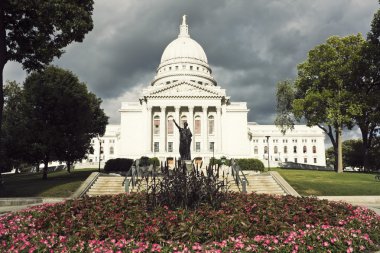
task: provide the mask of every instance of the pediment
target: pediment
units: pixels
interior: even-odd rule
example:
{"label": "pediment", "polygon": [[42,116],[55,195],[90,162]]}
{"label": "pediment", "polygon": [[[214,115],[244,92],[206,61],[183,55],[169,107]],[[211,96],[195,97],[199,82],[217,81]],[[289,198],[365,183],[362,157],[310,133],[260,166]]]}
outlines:
{"label": "pediment", "polygon": [[154,89],[150,89],[143,95],[149,97],[221,97],[225,96],[224,91],[217,87],[211,86],[209,87],[198,84],[186,82],[180,82],[180,83],[168,85],[169,86],[158,87]]}

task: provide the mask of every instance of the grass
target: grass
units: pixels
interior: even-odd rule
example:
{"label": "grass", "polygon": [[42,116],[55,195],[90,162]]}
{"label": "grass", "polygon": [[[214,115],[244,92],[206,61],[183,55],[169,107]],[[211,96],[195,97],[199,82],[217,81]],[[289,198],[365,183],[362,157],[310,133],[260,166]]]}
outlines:
{"label": "grass", "polygon": [[301,195],[306,196],[314,195],[317,196],[346,196],[369,195],[380,195],[380,182],[375,180],[375,174],[371,174],[350,172],[339,173],[328,171],[293,170],[276,168],[276,169],[270,168],[276,171]]}
{"label": "grass", "polygon": [[69,197],[91,173],[97,171],[97,169],[80,169],[76,170],[72,170],[70,174],[66,171],[52,172],[48,174],[48,180],[42,180],[42,173],[33,173],[13,174],[3,175],[4,185],[0,192],[0,197]]}

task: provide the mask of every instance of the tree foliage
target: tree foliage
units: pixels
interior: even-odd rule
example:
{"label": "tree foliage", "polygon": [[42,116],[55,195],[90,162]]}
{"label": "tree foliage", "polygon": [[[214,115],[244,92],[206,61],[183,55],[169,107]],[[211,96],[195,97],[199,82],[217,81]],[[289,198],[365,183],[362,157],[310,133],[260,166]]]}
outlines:
{"label": "tree foliage", "polygon": [[98,135],[103,135],[108,122],[108,118],[100,107],[101,100],[92,93],[88,92],[85,84],[79,82],[78,78],[71,72],[55,67],[49,67],[41,72],[34,72],[28,76],[24,84],[24,92],[26,104],[25,113],[28,117],[26,131],[29,138],[28,143],[40,148],[40,159],[45,163],[44,174],[43,178],[46,178],[48,162],[55,160],[66,161],[69,170],[73,162],[82,159],[91,148],[91,139]]}
{"label": "tree foliage", "polygon": [[28,71],[40,70],[52,61],[56,57],[60,57],[64,51],[63,50],[66,46],[75,41],[79,42],[83,41],[85,35],[93,29],[92,13],[93,11],[93,0],[66,0],[62,1],[54,0],[2,0],[0,3],[0,106],[0,126],[2,125],[3,119],[4,96],[3,75],[4,66],[9,61],[15,61],[21,63],[24,69]]}

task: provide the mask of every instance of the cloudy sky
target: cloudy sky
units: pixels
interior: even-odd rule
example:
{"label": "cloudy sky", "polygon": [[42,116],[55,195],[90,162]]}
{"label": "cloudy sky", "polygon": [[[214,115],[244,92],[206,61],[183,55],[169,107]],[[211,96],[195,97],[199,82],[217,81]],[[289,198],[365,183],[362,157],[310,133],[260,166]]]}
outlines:
{"label": "cloudy sky", "polygon": [[[295,78],[297,64],[305,60],[308,51],[317,45],[323,43],[329,36],[336,35],[342,36],[360,33],[364,35],[369,31],[373,14],[380,6],[377,0],[214,0],[155,0],[95,0],[94,13],[94,29],[86,37],[83,43],[75,43],[66,48],[66,53],[59,59],[55,60],[54,64],[73,71],[80,79],[88,84],[89,89],[103,99],[103,107],[110,118],[110,123],[116,124],[120,122],[118,110],[122,101],[136,101],[142,88],[150,83],[159,64],[162,53],[167,45],[177,37],[182,14],[187,14],[191,37],[202,45],[206,53],[215,78],[220,86],[226,89],[232,101],[246,101],[250,110],[247,120],[265,124],[272,124],[275,117],[275,89],[277,81]],[[22,83],[27,75],[18,63],[8,63],[5,68],[4,77],[9,80],[15,80]]]}

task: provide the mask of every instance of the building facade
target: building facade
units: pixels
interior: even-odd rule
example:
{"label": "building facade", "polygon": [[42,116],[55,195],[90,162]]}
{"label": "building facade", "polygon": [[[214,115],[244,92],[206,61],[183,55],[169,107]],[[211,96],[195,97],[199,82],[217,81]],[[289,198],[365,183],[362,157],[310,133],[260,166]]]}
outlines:
{"label": "building facade", "polygon": [[[169,44],[165,49],[153,80],[149,86],[143,90],[138,101],[122,103],[120,111],[121,119],[119,126],[107,126],[106,135],[99,140],[104,141],[103,152],[100,157],[103,161],[115,157],[136,159],[142,156],[157,157],[162,161],[172,163],[175,158],[179,159],[179,131],[173,123],[173,119],[182,126],[186,121],[192,133],[191,156],[207,163],[211,157],[244,158],[257,158],[265,162],[269,158],[273,167],[279,162],[289,161],[325,166],[324,134],[318,127],[311,128],[304,126],[296,126],[294,130],[284,135],[274,125],[266,126],[258,125],[247,121],[248,110],[246,102],[232,102],[224,89],[219,86],[214,78],[205,53],[202,47],[190,37],[188,26],[184,15],[178,37]],[[94,154],[88,157],[93,163],[99,161],[99,150],[95,150]],[[100,147],[98,140],[94,140],[94,147]],[[269,136],[269,150],[267,140],[265,136]],[[111,155],[111,146],[113,150]]]}

